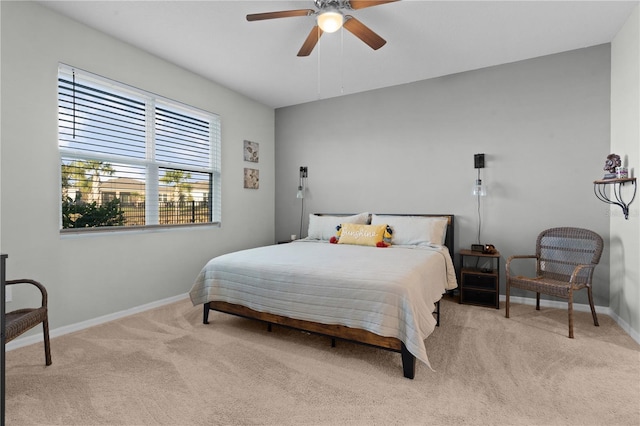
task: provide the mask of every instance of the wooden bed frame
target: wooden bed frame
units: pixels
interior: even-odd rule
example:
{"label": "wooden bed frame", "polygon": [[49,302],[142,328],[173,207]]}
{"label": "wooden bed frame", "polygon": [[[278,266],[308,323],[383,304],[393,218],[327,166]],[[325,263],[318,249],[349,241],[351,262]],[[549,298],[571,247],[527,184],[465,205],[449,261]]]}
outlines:
{"label": "wooden bed frame", "polygon": [[[345,340],[401,353],[404,378],[414,379],[416,360],[414,355],[409,352],[402,341],[398,338],[381,336],[365,330],[332,324],[326,324],[296,319],[268,313],[256,311],[241,305],[218,301],[212,301],[204,304],[203,323],[208,324],[209,312],[212,310],[266,322],[271,332],[271,325],[275,324],[316,334],[332,337],[332,346],[335,346],[335,339]],[[406,216],[441,217],[448,217],[447,230],[445,244],[448,248],[453,261],[454,257],[454,215],[448,214],[419,214]],[[439,325],[440,313],[440,300],[436,304],[436,311],[437,325]]]}

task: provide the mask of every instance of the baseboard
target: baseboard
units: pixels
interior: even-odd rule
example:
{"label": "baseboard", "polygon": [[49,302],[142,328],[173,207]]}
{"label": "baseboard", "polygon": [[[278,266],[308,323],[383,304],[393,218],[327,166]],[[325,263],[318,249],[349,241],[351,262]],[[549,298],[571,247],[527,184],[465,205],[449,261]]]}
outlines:
{"label": "baseboard", "polygon": [[609,311],[608,315],[628,334],[629,334],[631,338],[640,344],[640,333],[632,328],[628,323],[621,318],[613,311],[609,308],[607,308]]}
{"label": "baseboard", "polygon": [[[180,295],[171,297],[132,308],[74,324],[50,330],[50,338],[53,338],[81,330],[141,312],[189,298],[187,293]],[[596,312],[609,316],[635,341],[640,344],[640,334],[608,307],[596,306]],[[5,350],[8,351],[43,341],[42,333],[17,338],[6,345]],[[561,309],[566,309],[567,303],[563,301],[558,301],[541,299],[540,306]],[[511,296],[511,302],[535,306],[535,298],[517,297]],[[582,312],[591,312],[588,304],[574,304],[574,310]],[[505,296],[500,294],[500,301],[505,302]]]}
{"label": "baseboard", "polygon": [[[610,317],[635,341],[640,344],[640,334],[629,326],[630,325],[616,314],[611,308],[595,305],[596,313],[606,315]],[[541,298],[540,305],[543,307],[562,309],[567,309],[567,302],[544,299]],[[535,298],[521,297],[510,296],[511,302],[535,306],[536,300]],[[590,312],[590,306],[586,304],[580,304],[574,303],[574,310],[581,312]],[[504,295],[500,295],[500,301],[504,302],[506,298]]]}
{"label": "baseboard", "polygon": [[[169,304],[185,299],[189,297],[187,293],[164,299],[99,317],[50,330],[50,339],[54,338],[118,319]],[[6,344],[5,350],[8,351],[44,341],[40,326],[40,332],[36,334],[20,337]]]}

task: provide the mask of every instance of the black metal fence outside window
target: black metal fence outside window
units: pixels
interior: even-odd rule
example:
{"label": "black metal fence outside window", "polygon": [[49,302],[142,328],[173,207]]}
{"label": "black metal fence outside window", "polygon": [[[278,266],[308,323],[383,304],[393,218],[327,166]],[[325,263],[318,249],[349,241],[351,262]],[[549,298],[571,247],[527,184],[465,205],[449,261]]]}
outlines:
{"label": "black metal fence outside window", "polygon": [[[196,223],[207,223],[211,221],[211,209],[208,201],[180,201],[178,202],[159,202],[159,225],[166,225]],[[135,202],[133,203],[121,203],[121,208],[125,218],[125,226],[134,226],[145,225],[145,202]]]}

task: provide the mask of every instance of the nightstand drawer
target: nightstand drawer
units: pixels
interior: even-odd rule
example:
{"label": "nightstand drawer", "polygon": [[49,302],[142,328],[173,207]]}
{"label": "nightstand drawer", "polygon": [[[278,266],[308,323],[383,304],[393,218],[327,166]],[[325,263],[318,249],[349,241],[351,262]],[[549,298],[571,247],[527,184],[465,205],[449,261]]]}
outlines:
{"label": "nightstand drawer", "polygon": [[496,290],[497,279],[497,275],[484,275],[482,274],[465,272],[463,271],[461,275],[462,281],[462,285],[466,287],[473,288]]}

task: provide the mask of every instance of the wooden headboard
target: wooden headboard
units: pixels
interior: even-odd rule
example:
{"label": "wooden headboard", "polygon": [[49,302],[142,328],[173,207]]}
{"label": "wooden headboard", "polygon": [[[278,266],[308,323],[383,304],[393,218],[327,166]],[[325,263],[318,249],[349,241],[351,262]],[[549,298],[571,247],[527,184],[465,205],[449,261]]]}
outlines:
{"label": "wooden headboard", "polygon": [[[445,243],[450,253],[452,259],[456,258],[455,257],[455,249],[454,245],[455,241],[455,215],[451,214],[408,214],[386,213],[374,213],[379,215],[394,216],[409,216],[432,217],[446,217],[448,220],[447,229],[445,239]],[[342,213],[338,214],[332,213],[315,213],[316,215],[321,216],[327,215],[330,216],[350,216],[354,213],[348,214]],[[369,224],[371,221],[371,214],[369,217]]]}

